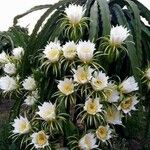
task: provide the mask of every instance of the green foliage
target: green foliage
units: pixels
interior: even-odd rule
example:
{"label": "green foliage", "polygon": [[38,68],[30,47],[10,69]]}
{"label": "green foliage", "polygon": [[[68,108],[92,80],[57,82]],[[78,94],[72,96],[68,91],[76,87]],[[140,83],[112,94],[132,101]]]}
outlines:
{"label": "green foliage", "polygon": [[103,34],[101,35],[105,36],[110,34],[111,25],[110,21],[111,23],[110,12],[109,7],[107,1],[105,0],[97,0],[100,8],[100,13],[102,25]]}
{"label": "green foliage", "polygon": [[136,52],[137,58],[139,62],[139,66],[141,66],[142,57],[142,53],[141,40],[141,23],[140,16],[140,12],[137,5],[133,2],[129,0],[126,0],[126,1],[130,7],[130,8],[133,12],[133,19],[131,23],[133,27],[133,37],[135,42],[136,48]]}
{"label": "green foliage", "polygon": [[[2,119],[1,117],[0,119],[0,149],[3,150],[7,150],[5,149],[10,150],[19,150],[19,146],[17,142],[16,143],[12,143],[11,139],[9,138],[10,134],[9,133],[11,129],[11,127],[9,121],[7,119],[3,120]],[[7,118],[7,116],[4,117]]]}
{"label": "green foliage", "polygon": [[98,36],[98,31],[99,31],[98,27],[99,29],[98,24],[99,23],[98,16],[98,5],[96,0],[91,8],[90,16],[91,20],[90,25],[89,38],[91,41],[95,39],[96,40]]}

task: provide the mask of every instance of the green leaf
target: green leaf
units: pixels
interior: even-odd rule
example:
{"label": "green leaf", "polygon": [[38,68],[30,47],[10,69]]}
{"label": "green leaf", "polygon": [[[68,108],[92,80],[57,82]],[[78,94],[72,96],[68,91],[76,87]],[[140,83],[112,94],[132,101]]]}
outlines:
{"label": "green leaf", "polygon": [[123,11],[122,12],[122,8],[117,4],[114,4],[112,8],[115,13],[116,16],[119,23],[119,25],[125,26],[129,28],[129,26],[126,18]]}
{"label": "green leaf", "polygon": [[36,11],[48,8],[53,5],[38,5],[40,6],[36,6],[34,7],[22,14],[18,15],[15,17],[13,22],[15,26],[18,22],[18,18],[19,19],[35,11]]}
{"label": "green leaf", "polygon": [[92,3],[93,3],[93,0],[87,0],[85,6],[86,7],[85,16],[89,16]]}
{"label": "green leaf", "polygon": [[[141,26],[142,32],[144,32],[149,38],[150,36],[150,30],[145,26],[146,25],[142,23]],[[148,39],[147,38],[147,40],[148,40]]]}
{"label": "green leaf", "polygon": [[111,21],[109,8],[108,3],[106,0],[97,0],[100,10],[101,20],[102,22],[103,36],[109,35],[110,33],[111,25]]}
{"label": "green leaf", "polygon": [[98,22],[99,24],[98,17],[98,8],[97,1],[95,1],[95,2],[91,8],[90,13],[90,25],[89,38],[91,41],[94,40],[96,40],[98,36],[99,27]]}
{"label": "green leaf", "polygon": [[42,24],[49,15],[50,14],[55,10],[59,8],[64,5],[66,5],[69,1],[70,3],[74,1],[73,0],[62,0],[57,3],[51,6],[41,17],[36,24],[31,35],[31,37],[37,36],[36,35],[40,28]]}
{"label": "green leaf", "polygon": [[134,1],[134,2],[138,7],[140,11],[140,15],[146,19],[149,23],[150,25],[150,12],[148,8],[143,5],[143,4],[136,0],[131,0],[133,1]]}
{"label": "green leaf", "polygon": [[[8,48],[8,44],[11,48],[11,51],[14,47],[14,42],[10,35],[9,36],[7,32],[3,32],[1,33],[0,31],[0,51],[6,50],[5,49],[6,45]],[[8,49],[7,48],[7,50],[8,50]]]}
{"label": "green leaf", "polygon": [[136,51],[138,58],[139,63],[141,66],[142,60],[142,52],[141,37],[141,25],[140,16],[140,12],[137,6],[133,1],[127,0],[126,1],[129,7],[133,13],[134,19],[132,20],[133,30],[133,35],[136,47]]}
{"label": "green leaf", "polygon": [[34,41],[38,44],[34,45],[34,49],[38,49],[43,48],[48,41],[50,37],[51,35],[52,37],[52,32],[53,34],[56,29],[56,27],[58,23],[57,23],[59,19],[59,15],[61,11],[60,9],[59,11],[57,11],[49,18],[44,26],[37,36],[36,41]]}
{"label": "green leaf", "polygon": [[20,28],[16,27],[14,27],[10,28],[10,29],[7,33],[7,35],[9,35],[17,48],[19,46],[25,48],[27,47],[28,39],[29,41],[29,36],[27,32],[23,32]]}

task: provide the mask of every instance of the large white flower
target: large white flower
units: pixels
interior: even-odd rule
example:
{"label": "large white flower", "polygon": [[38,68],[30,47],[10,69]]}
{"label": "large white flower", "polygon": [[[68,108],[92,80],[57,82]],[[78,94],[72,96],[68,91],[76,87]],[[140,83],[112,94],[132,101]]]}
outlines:
{"label": "large white flower", "polygon": [[4,52],[0,53],[0,63],[4,64],[9,62],[8,55],[3,51]]}
{"label": "large white flower", "polygon": [[136,79],[132,76],[122,82],[120,86],[120,90],[124,93],[130,93],[139,89],[138,84],[135,80]]}
{"label": "large white flower", "polygon": [[94,51],[95,51],[95,44],[89,41],[80,41],[77,46],[77,54],[80,60],[82,60],[84,62],[90,62],[92,60]]}
{"label": "large white flower", "polygon": [[40,149],[43,148],[41,149],[46,148],[44,147],[49,145],[48,139],[49,137],[50,136],[46,135],[44,131],[41,131],[34,133],[31,135],[32,141],[32,145],[33,143],[36,149]]}
{"label": "large white flower", "polygon": [[99,101],[100,101],[99,98],[92,99],[90,98],[85,102],[84,111],[88,111],[86,112],[91,115],[95,115],[100,112],[102,112],[102,106]]}
{"label": "large white flower", "polygon": [[79,148],[83,150],[91,150],[98,147],[98,145],[96,145],[96,139],[94,134],[90,133],[87,134],[79,140]]}
{"label": "large white flower", "polygon": [[68,59],[74,59],[76,55],[76,51],[77,47],[75,43],[72,41],[71,42],[67,42],[64,46],[63,44],[63,49],[62,47],[64,57]]}
{"label": "large white flower", "polygon": [[44,56],[44,57],[48,59],[51,63],[57,62],[59,60],[61,51],[62,47],[61,49],[60,42],[58,41],[54,41],[56,42],[51,42],[47,45],[46,46],[44,52],[43,50]]}
{"label": "large white flower", "polygon": [[14,128],[13,133],[16,134],[24,134],[29,132],[31,128],[30,123],[26,117],[19,116],[21,117],[14,119],[14,123],[12,125]]}
{"label": "large white flower", "polygon": [[73,74],[74,80],[74,81],[80,84],[84,84],[90,81],[90,80],[92,76],[93,69],[89,67],[84,67],[78,66],[77,70],[73,69],[74,75]]}
{"label": "large white flower", "polygon": [[9,92],[14,90],[17,89],[17,82],[15,78],[14,80],[14,78],[7,75],[5,76],[0,78],[0,88],[5,92]]}
{"label": "large white flower", "polygon": [[31,106],[37,101],[38,97],[38,91],[32,91],[31,95],[28,95],[25,100],[24,100],[26,105]]}
{"label": "large white flower", "polygon": [[11,63],[6,63],[8,64],[5,64],[3,69],[5,73],[10,74],[8,75],[12,75],[16,73],[16,68],[15,64]]}
{"label": "large white flower", "polygon": [[58,87],[58,88],[63,94],[68,95],[72,94],[74,91],[74,85],[72,79],[65,78],[64,81],[59,81],[59,83],[57,87]]}
{"label": "large white flower", "polygon": [[107,108],[105,117],[107,122],[111,124],[115,124],[114,125],[118,124],[118,125],[122,124],[122,119],[121,121],[122,116],[120,111],[116,110],[118,109],[113,106],[112,106]]}
{"label": "large white flower", "polygon": [[120,94],[117,89],[117,86],[112,83],[108,83],[108,85],[106,89],[104,90],[105,94],[107,97],[108,102],[113,103],[114,102],[118,102],[119,98],[120,98]]}
{"label": "large white flower", "polygon": [[26,90],[30,90],[31,91],[36,89],[36,83],[33,77],[29,76],[28,78],[24,80],[22,84],[24,89]]}
{"label": "large white flower", "polygon": [[40,116],[40,117],[46,121],[51,121],[55,119],[56,115],[56,111],[55,108],[56,110],[55,106],[56,107],[54,103],[54,105],[50,102],[45,102],[41,105],[43,106],[38,106],[39,110],[40,111],[36,113]]}
{"label": "large white flower", "polygon": [[14,48],[12,52],[12,53],[16,59],[21,59],[24,54],[24,49],[21,47],[16,47],[18,48]]}
{"label": "large white flower", "polygon": [[104,142],[106,142],[107,139],[108,141],[111,137],[111,130],[108,125],[106,126],[99,126],[97,130],[96,129],[96,134],[97,138]]}
{"label": "large white flower", "polygon": [[67,8],[66,7],[64,12],[66,13],[66,17],[68,18],[69,22],[72,26],[78,24],[79,24],[83,17],[85,12],[85,10],[82,6],[74,4],[70,4]]}
{"label": "large white flower", "polygon": [[106,74],[101,71],[100,72],[96,72],[94,73],[94,77],[92,77],[91,82],[91,84],[94,90],[97,91],[103,90],[103,89],[107,87],[108,83],[108,81],[109,77],[107,76],[106,75]]}
{"label": "large white flower", "polygon": [[126,30],[128,29],[122,26],[115,26],[117,27],[112,27],[110,34],[110,41],[112,45],[120,45],[126,40],[129,35],[130,35],[128,30]]}
{"label": "large white flower", "polygon": [[123,100],[120,104],[118,108],[118,110],[122,110],[126,115],[128,113],[132,110],[136,110],[135,105],[138,103],[137,98],[136,96],[130,96],[132,97],[128,97]]}

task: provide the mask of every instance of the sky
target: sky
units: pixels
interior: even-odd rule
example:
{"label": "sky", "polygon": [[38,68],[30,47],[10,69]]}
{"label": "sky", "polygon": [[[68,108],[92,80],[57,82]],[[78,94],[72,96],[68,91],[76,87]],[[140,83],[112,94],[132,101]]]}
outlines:
{"label": "sky", "polygon": [[[0,7],[0,31],[6,31],[9,27],[13,25],[13,19],[16,15],[24,13],[26,11],[34,6],[38,5],[51,4],[52,4],[59,1],[60,0],[0,0],[2,1]],[[43,10],[41,11],[37,11],[29,15],[28,15],[22,19],[20,19],[18,24],[24,27],[28,27],[29,28],[29,32],[31,32],[35,24],[38,19],[42,14],[45,11]],[[142,3],[150,9],[150,0],[138,0]]]}

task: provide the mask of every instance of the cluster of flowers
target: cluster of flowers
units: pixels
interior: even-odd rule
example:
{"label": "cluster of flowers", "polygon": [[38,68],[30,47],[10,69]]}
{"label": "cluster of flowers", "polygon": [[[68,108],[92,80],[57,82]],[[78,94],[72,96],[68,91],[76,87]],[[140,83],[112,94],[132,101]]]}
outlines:
{"label": "cluster of flowers", "polygon": [[[98,147],[97,143],[96,137],[103,142],[107,142],[113,135],[113,129],[108,124],[116,125],[117,124],[122,125],[122,120],[123,114],[130,114],[131,110],[135,110],[135,106],[138,102],[137,97],[134,92],[138,90],[138,86],[133,76],[126,79],[118,85],[113,81],[111,81],[107,75],[103,72],[93,68],[89,64],[85,63],[93,59],[95,47],[95,44],[89,41],[87,43],[86,41],[82,42],[80,41],[77,47],[74,42],[69,42],[63,46],[64,58],[67,54],[67,56],[74,56],[78,55],[78,59],[81,60],[81,64],[77,66],[77,68],[72,69],[73,76],[70,78],[65,77],[64,80],[60,80],[57,85],[58,89],[58,92],[56,92],[55,97],[57,94],[58,98],[54,105],[50,102],[45,102],[37,108],[40,110],[36,112],[36,116],[33,120],[44,120],[44,122],[42,121],[43,126],[43,130],[38,131],[33,133],[32,125],[34,121],[30,121],[25,117],[20,116],[20,118],[15,119],[13,125],[14,128],[13,133],[19,135],[30,133],[32,133],[30,136],[35,148],[44,148],[45,146],[49,146],[49,138],[55,128],[53,127],[53,123],[58,121],[60,116],[57,112],[57,109],[59,109],[60,102],[62,102],[66,100],[66,104],[73,104],[79,107],[79,112],[77,116],[77,120],[89,127],[94,125],[95,129],[95,134],[91,132],[84,135],[78,142],[77,146],[83,149],[92,149]],[[43,54],[49,61],[49,63],[55,63],[59,61],[59,56],[56,60],[57,52],[61,53],[60,52],[61,48],[60,44],[58,47],[58,42],[51,42],[44,50]],[[23,82],[23,87],[27,90],[34,90],[36,86],[34,79],[30,77]],[[50,134],[46,133],[47,128],[51,128]],[[80,99],[81,103],[76,104],[76,99]],[[78,93],[82,97],[80,98],[77,97]],[[48,127],[44,128],[45,124],[48,124]],[[40,115],[40,118],[36,117]],[[78,112],[78,107],[76,111]]]}
{"label": "cluster of flowers", "polygon": [[[76,92],[75,96],[81,90],[81,94],[82,96],[84,91],[85,93],[85,97],[87,98],[81,97],[81,100],[80,98],[81,103],[77,104],[80,106],[80,111],[79,111],[77,116],[77,120],[80,120],[80,122],[89,127],[94,125],[96,129],[95,133],[90,132],[90,133],[85,134],[79,141],[77,146],[78,146],[82,149],[92,149],[98,147],[96,144],[97,141],[95,137],[95,134],[98,139],[103,142],[107,142],[113,135],[113,129],[108,125],[122,125],[122,117],[127,114],[130,114],[131,110],[136,110],[135,106],[138,102],[137,97],[133,92],[138,90],[138,86],[133,76],[128,78],[118,85],[113,82],[111,82],[106,74],[101,71],[97,71],[92,75],[93,70],[89,67],[87,68],[79,66],[77,70],[73,70],[74,74],[73,76],[74,80],[66,78],[62,81],[59,81],[58,88],[60,92],[67,96]],[[90,84],[88,87],[84,86],[83,91],[79,88],[84,85],[87,84],[86,85]],[[77,86],[77,90],[75,90],[75,86]]]}
{"label": "cluster of flowers", "polygon": [[31,106],[35,104],[39,97],[38,95],[38,91],[37,87],[36,82],[33,76],[30,76],[28,77],[24,80],[22,84],[23,88],[27,91],[26,97],[24,101],[26,105]]}
{"label": "cluster of flowers", "polygon": [[18,68],[22,57],[24,53],[24,52],[23,48],[19,47],[17,48],[16,48],[12,50],[12,54],[11,56],[7,54],[3,51],[0,55],[0,63],[1,67],[3,70],[5,74],[4,76],[0,78],[0,87],[3,91],[4,92],[10,92],[14,90],[17,90],[18,86],[17,83],[19,79],[19,77],[17,75],[17,68]]}
{"label": "cluster of flowers", "polygon": [[[29,147],[32,143],[35,148],[50,148],[51,139],[53,138],[54,131],[62,131],[63,130],[61,126],[63,121],[65,121],[65,116],[60,112],[59,107],[61,103],[65,103],[66,110],[69,104],[75,106],[75,113],[76,120],[75,124],[78,128],[78,122],[82,123],[86,127],[86,131],[79,138],[72,136],[73,140],[70,143],[73,148],[76,149],[90,150],[99,147],[99,142],[103,142],[107,143],[114,136],[115,132],[112,125],[122,125],[122,119],[125,115],[130,114],[131,110],[136,110],[135,106],[138,102],[136,92],[139,88],[133,76],[130,77],[119,83],[117,83],[109,78],[104,71],[101,71],[97,65],[93,65],[97,59],[95,56],[97,52],[95,44],[89,41],[80,41],[77,43],[71,41],[62,46],[59,40],[48,44],[43,51],[42,58],[44,64],[52,65],[57,63],[59,64],[61,59],[66,60],[71,60],[74,64],[70,69],[71,77],[64,76],[64,80],[57,81],[58,91],[53,95],[58,97],[54,105],[51,101],[42,103],[42,106],[38,106],[38,110],[34,109],[34,117],[29,121],[26,116],[24,117],[21,116],[14,120],[12,125],[14,129],[13,132],[13,137],[20,136],[25,136],[21,139],[26,139],[25,142],[30,140]],[[121,47],[129,35],[129,31],[123,26],[116,26],[111,29],[110,36],[105,38],[104,44],[111,44],[107,47],[111,49]],[[65,10],[65,21],[67,18],[69,24],[74,27],[78,24],[82,22],[81,27],[84,21],[84,14],[85,10],[82,6],[70,5]],[[29,77],[23,81],[22,85],[26,91],[27,90],[31,92],[31,97],[27,96],[26,103],[31,106],[35,101],[34,97],[38,96],[37,92],[36,83],[33,77]],[[10,86],[2,77],[0,80],[0,88],[6,91],[9,87],[4,87],[1,85],[6,84]]]}
{"label": "cluster of flowers", "polygon": [[28,90],[30,92],[27,92],[28,94],[24,100],[25,104],[30,106],[34,104],[38,98],[38,92],[36,89],[36,83],[33,77],[29,77],[22,82],[20,80],[19,73],[18,75],[18,70],[21,65],[22,58],[24,54],[24,49],[21,47],[17,47],[12,50],[12,54],[13,55],[7,54],[3,51],[0,55],[0,61],[1,67],[3,70],[4,74],[5,75],[0,78],[0,88],[3,92],[4,93],[11,93],[15,91],[15,92],[19,92],[22,90],[22,86],[24,90]]}
{"label": "cluster of flowers", "polygon": [[93,57],[93,53],[95,49],[95,45],[89,41],[85,42],[87,41],[81,41],[77,44],[76,45],[74,41],[67,42],[65,45],[64,44],[61,48],[60,43],[61,42],[55,41],[57,42],[50,42],[46,47],[43,53],[45,54],[44,57],[48,59],[49,62],[53,63],[58,62],[58,61],[60,58],[61,52],[63,52],[63,56],[67,59],[73,60],[76,56],[76,53],[80,59],[85,62],[90,62]]}

